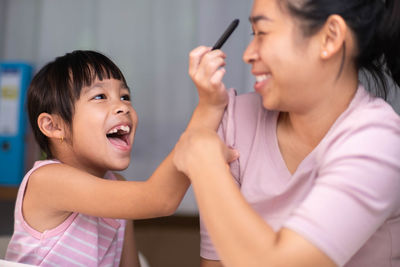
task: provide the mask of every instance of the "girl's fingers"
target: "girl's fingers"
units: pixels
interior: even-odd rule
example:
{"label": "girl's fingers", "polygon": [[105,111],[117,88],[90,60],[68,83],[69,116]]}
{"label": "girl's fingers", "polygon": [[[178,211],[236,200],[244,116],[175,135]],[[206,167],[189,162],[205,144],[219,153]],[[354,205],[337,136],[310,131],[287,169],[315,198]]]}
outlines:
{"label": "girl's fingers", "polygon": [[230,148],[228,148],[225,152],[225,157],[227,161],[227,163],[230,163],[238,159],[240,155],[238,151],[234,149]]}

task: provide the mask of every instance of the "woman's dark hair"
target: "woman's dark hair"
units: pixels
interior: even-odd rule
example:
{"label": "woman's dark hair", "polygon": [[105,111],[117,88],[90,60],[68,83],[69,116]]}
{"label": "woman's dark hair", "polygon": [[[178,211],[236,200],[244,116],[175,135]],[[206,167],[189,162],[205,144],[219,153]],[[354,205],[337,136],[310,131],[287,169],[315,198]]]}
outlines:
{"label": "woman's dark hair", "polygon": [[126,80],[120,70],[109,58],[102,54],[94,51],[87,51],[77,50],[57,58],[43,67],[33,78],[28,90],[27,101],[27,106],[29,119],[35,138],[43,152],[45,152],[48,158],[53,158],[48,139],[40,130],[37,123],[38,116],[42,113],[57,114],[64,120],[67,125],[71,126],[74,112],[74,103],[79,99],[82,88],[91,85],[97,77],[100,80],[113,78],[122,81],[127,88]]}
{"label": "woman's dark hair", "polygon": [[400,0],[292,0],[285,0],[284,2],[290,13],[302,21],[302,28],[304,35],[309,36],[317,32],[324,24],[330,15],[336,14],[341,16],[352,30],[356,37],[358,48],[358,54],[356,58],[356,65],[359,70],[368,72],[377,86],[375,93],[383,98],[387,98],[388,88],[386,76],[392,77],[395,83],[400,87]]}

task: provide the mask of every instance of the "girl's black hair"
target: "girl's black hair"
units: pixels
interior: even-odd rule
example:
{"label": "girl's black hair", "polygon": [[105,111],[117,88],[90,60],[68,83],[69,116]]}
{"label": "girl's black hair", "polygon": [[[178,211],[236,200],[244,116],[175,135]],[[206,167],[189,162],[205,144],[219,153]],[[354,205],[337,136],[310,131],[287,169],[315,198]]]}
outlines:
{"label": "girl's black hair", "polygon": [[99,52],[91,51],[77,50],[57,58],[43,67],[33,78],[28,90],[27,101],[27,106],[30,123],[36,140],[40,147],[46,154],[48,158],[53,158],[48,139],[40,130],[37,123],[38,116],[42,113],[57,114],[64,120],[67,125],[71,126],[74,112],[74,103],[79,99],[82,88],[91,85],[96,78],[100,80],[113,78],[122,81],[127,88],[126,80],[118,67],[107,57]]}
{"label": "girl's black hair", "polygon": [[358,49],[358,54],[356,58],[356,65],[359,70],[369,73],[376,85],[376,94],[386,99],[388,92],[388,88],[386,76],[391,77],[396,84],[400,87],[400,0],[285,0],[285,4],[292,15],[301,19],[303,33],[309,36],[317,32],[324,24],[330,15],[336,14],[341,16],[352,30],[356,37]]}

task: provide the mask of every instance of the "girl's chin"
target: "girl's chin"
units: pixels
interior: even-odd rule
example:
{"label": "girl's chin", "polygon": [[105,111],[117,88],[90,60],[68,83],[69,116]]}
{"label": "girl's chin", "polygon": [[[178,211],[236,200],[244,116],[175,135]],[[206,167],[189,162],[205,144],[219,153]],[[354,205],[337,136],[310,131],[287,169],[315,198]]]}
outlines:
{"label": "girl's chin", "polygon": [[129,159],[117,159],[117,158],[112,160],[112,163],[110,163],[110,169],[116,171],[122,171],[128,168],[130,163],[130,156]]}

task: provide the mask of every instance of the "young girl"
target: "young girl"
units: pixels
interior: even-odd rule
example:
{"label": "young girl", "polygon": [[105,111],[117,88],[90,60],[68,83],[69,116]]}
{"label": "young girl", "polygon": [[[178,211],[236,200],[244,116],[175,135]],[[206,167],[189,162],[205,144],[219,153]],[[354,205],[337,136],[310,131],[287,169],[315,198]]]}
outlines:
{"label": "young girl", "polygon": [[[182,136],[174,150],[174,163],[191,178],[201,216],[208,233],[203,228],[201,246],[202,266],[318,266],[387,267],[400,265],[400,117],[385,101],[367,92],[359,81],[359,70],[368,70],[379,83],[381,77],[387,76],[396,86],[400,86],[400,4],[399,0],[373,1],[347,0],[254,0],[250,20],[255,36],[244,53],[243,60],[251,65],[256,81],[254,87],[256,92],[237,96],[230,94],[228,107],[220,131],[224,145],[216,133],[205,129],[190,130]],[[192,60],[199,63],[197,70],[193,70],[192,77],[198,88],[209,87],[208,81],[214,77],[215,65],[223,64],[223,57],[210,57],[209,48],[201,47],[193,51]],[[224,154],[227,144],[239,150],[240,158],[228,167]],[[385,97],[384,83],[379,94]]]}
{"label": "young girl", "polygon": [[[47,154],[47,160],[36,162],[33,168],[25,176],[20,186],[15,207],[15,221],[14,232],[6,254],[6,260],[45,266],[138,266],[138,259],[135,246],[132,222],[124,219],[136,219],[170,215],[175,211],[189,185],[189,181],[172,166],[171,155],[167,157],[148,180],[144,182],[127,181],[112,172],[122,170],[128,167],[138,119],[130,101],[131,97],[129,88],[122,73],[112,61],[102,54],[92,51],[74,51],[56,59],[45,66],[36,74],[31,83],[28,93],[28,109],[30,121],[35,137],[41,148]],[[199,105],[195,111],[188,127],[196,127],[200,125],[216,129],[224,108]],[[212,93],[203,92],[202,98],[212,97]]]}

